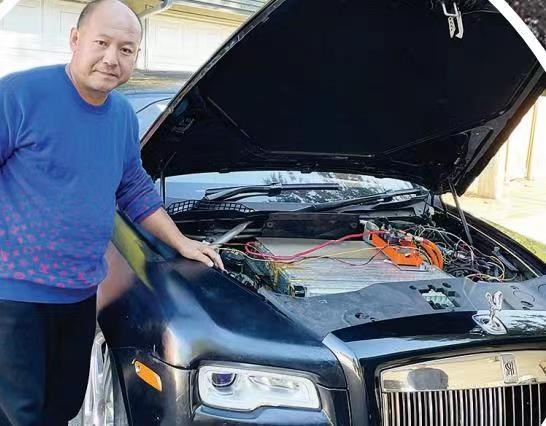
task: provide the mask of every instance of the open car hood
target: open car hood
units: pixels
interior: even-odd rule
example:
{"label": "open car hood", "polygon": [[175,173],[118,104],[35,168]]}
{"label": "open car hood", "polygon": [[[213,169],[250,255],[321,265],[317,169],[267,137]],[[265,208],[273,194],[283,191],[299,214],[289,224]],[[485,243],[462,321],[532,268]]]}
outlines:
{"label": "open car hood", "polygon": [[[506,19],[485,0],[457,1],[464,27],[462,38],[450,36],[448,20],[437,0],[277,0],[270,3],[241,28],[184,87],[143,139],[142,157],[145,168],[154,177],[213,171],[264,170],[335,171],[402,178],[422,185],[438,193],[447,192],[450,181],[461,194],[485,166],[543,90],[545,73],[532,52]],[[453,11],[453,3],[448,3],[448,13]]]}

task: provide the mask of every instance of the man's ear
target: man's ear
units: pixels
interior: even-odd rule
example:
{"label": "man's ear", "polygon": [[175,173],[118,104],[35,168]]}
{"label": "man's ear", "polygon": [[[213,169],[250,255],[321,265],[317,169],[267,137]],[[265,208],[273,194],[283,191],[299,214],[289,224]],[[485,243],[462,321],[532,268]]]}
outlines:
{"label": "man's ear", "polygon": [[79,32],[77,28],[73,27],[70,32],[69,42],[71,51],[74,53],[78,46],[79,38]]}

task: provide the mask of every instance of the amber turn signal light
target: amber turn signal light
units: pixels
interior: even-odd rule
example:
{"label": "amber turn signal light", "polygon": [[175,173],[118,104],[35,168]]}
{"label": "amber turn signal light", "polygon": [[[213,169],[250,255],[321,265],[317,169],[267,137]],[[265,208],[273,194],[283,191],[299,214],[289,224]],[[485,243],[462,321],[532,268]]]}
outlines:
{"label": "amber turn signal light", "polygon": [[134,366],[137,376],[150,386],[161,392],[162,390],[162,384],[160,376],[151,369],[142,363],[138,361],[134,361]]}

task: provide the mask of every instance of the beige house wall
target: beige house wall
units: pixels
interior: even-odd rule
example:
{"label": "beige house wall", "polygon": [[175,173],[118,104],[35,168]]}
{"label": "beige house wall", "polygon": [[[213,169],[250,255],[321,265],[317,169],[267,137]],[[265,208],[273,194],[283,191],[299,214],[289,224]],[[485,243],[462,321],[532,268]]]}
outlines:
{"label": "beige house wall", "polygon": [[537,103],[537,116],[534,133],[533,143],[530,161],[529,179],[539,179],[546,178],[546,96],[542,96]]}
{"label": "beige house wall", "polygon": [[533,107],[525,116],[510,136],[508,142],[505,144],[506,148],[506,152],[504,172],[504,182],[515,179],[527,177],[527,169],[528,153],[530,145],[533,123],[533,117],[535,113],[535,108]]}
{"label": "beige house wall", "polygon": [[506,184],[515,179],[540,179],[546,177],[546,96],[541,96],[535,105],[525,116],[489,164],[469,188],[466,194],[495,199],[499,199],[503,197]]}

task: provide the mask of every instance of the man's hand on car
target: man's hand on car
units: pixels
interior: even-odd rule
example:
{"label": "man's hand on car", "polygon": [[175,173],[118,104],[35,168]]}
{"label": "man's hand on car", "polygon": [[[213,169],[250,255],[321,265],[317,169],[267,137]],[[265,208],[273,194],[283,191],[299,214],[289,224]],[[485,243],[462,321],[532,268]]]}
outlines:
{"label": "man's hand on car", "polygon": [[186,258],[199,261],[206,264],[210,267],[215,266],[223,270],[224,270],[224,266],[219,254],[210,246],[200,242],[184,237],[180,244],[176,248],[181,255]]}
{"label": "man's hand on car", "polygon": [[181,233],[177,226],[163,208],[160,208],[141,221],[141,225],[147,230],[179,252],[183,256],[186,258],[199,261],[211,267],[216,266],[224,271],[223,263],[218,253],[212,247],[200,242],[188,238]]}

